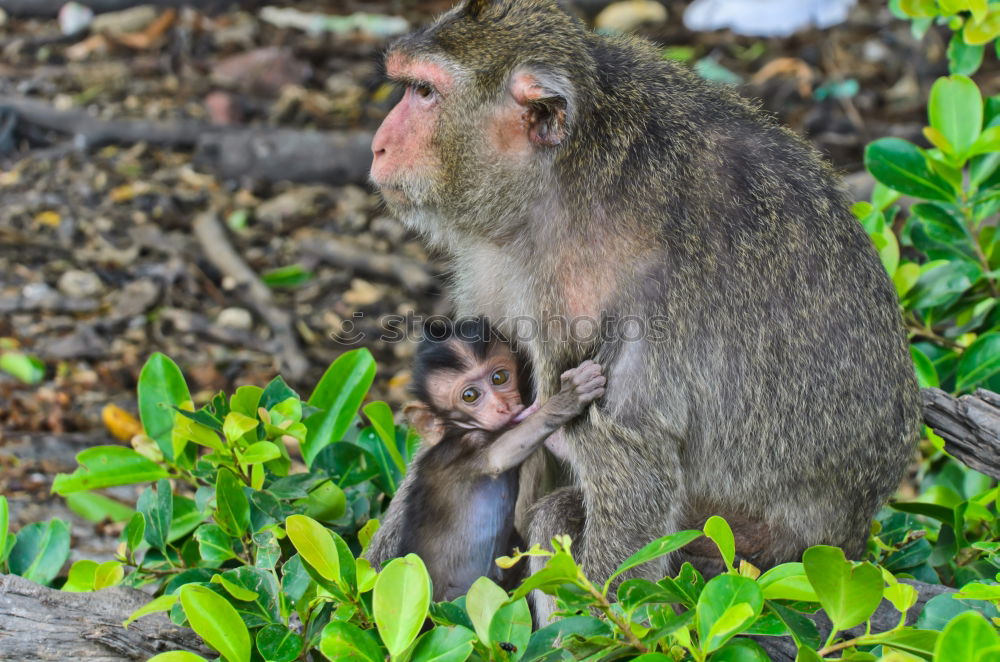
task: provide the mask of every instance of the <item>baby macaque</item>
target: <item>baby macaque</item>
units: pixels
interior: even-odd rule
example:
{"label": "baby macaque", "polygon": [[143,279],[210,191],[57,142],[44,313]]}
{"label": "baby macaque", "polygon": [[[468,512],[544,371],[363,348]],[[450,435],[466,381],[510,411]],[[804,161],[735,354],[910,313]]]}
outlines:
{"label": "baby macaque", "polygon": [[429,326],[416,355],[412,390],[418,401],[407,406],[404,411],[423,439],[423,448],[417,453],[365,556],[376,565],[411,552],[422,557],[434,583],[434,600],[451,600],[465,593],[478,577],[487,576],[508,588],[518,579],[502,571],[493,561],[521,543],[513,527],[513,514],[518,492],[518,466],[549,438],[604,393],[606,381],[598,364],[588,360],[561,375],[561,390],[542,405],[523,406],[519,362],[511,348],[479,317]]}

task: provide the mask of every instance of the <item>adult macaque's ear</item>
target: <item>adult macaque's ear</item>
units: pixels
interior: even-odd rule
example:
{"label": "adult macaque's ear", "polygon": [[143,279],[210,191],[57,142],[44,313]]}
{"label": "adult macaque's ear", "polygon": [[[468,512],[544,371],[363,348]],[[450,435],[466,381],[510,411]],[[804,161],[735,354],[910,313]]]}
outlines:
{"label": "adult macaque's ear", "polygon": [[555,146],[564,141],[569,134],[572,109],[571,87],[567,79],[558,74],[521,69],[515,72],[511,80],[510,91],[517,104],[522,107],[527,126],[529,140],[535,144],[543,146]]}
{"label": "adult macaque's ear", "polygon": [[435,445],[442,439],[444,432],[444,425],[440,418],[432,412],[426,404],[419,402],[410,402],[405,405],[403,409],[404,416],[419,434],[424,443],[430,445]]}

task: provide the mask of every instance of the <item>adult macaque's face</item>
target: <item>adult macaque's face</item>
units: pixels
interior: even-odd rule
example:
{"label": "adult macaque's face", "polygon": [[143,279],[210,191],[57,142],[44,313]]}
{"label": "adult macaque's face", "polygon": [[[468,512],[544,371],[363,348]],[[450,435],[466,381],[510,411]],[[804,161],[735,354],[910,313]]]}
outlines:
{"label": "adult macaque's face", "polygon": [[384,120],[374,137],[372,145],[373,159],[370,173],[372,181],[379,187],[387,203],[394,207],[423,204],[432,185],[442,168],[432,143],[441,115],[443,103],[454,88],[453,76],[441,65],[416,60],[391,52],[386,61],[387,76],[404,87],[404,95]]}

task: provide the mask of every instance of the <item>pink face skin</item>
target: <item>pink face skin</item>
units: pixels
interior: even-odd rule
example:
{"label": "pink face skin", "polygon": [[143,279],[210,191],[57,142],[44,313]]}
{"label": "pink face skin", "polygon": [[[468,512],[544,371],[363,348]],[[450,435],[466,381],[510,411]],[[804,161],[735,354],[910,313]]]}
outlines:
{"label": "pink face skin", "polygon": [[387,76],[392,80],[407,85],[402,98],[383,121],[372,142],[373,159],[370,176],[389,199],[400,196],[408,178],[428,178],[439,166],[430,146],[442,102],[454,88],[454,79],[450,72],[438,64],[414,60],[398,53],[391,53],[386,61]]}
{"label": "pink face skin", "polygon": [[463,347],[460,351],[467,354],[468,362],[473,366],[469,369],[441,372],[431,375],[427,386],[434,404],[442,410],[459,412],[467,417],[470,422],[457,421],[459,426],[490,431],[500,430],[510,425],[524,408],[518,388],[517,361],[508,349],[501,347],[481,362],[474,362],[473,357]]}

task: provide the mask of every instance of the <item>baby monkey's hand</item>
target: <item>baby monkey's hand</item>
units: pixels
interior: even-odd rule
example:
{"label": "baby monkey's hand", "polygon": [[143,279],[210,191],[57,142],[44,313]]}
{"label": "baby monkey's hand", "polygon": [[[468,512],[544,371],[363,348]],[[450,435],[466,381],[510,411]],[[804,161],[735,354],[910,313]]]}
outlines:
{"label": "baby monkey's hand", "polygon": [[606,379],[602,373],[602,367],[593,361],[587,359],[577,367],[564,372],[561,376],[561,388],[560,392],[548,400],[543,408],[552,423],[556,425],[563,425],[579,415],[590,403],[604,395],[605,391]]}

